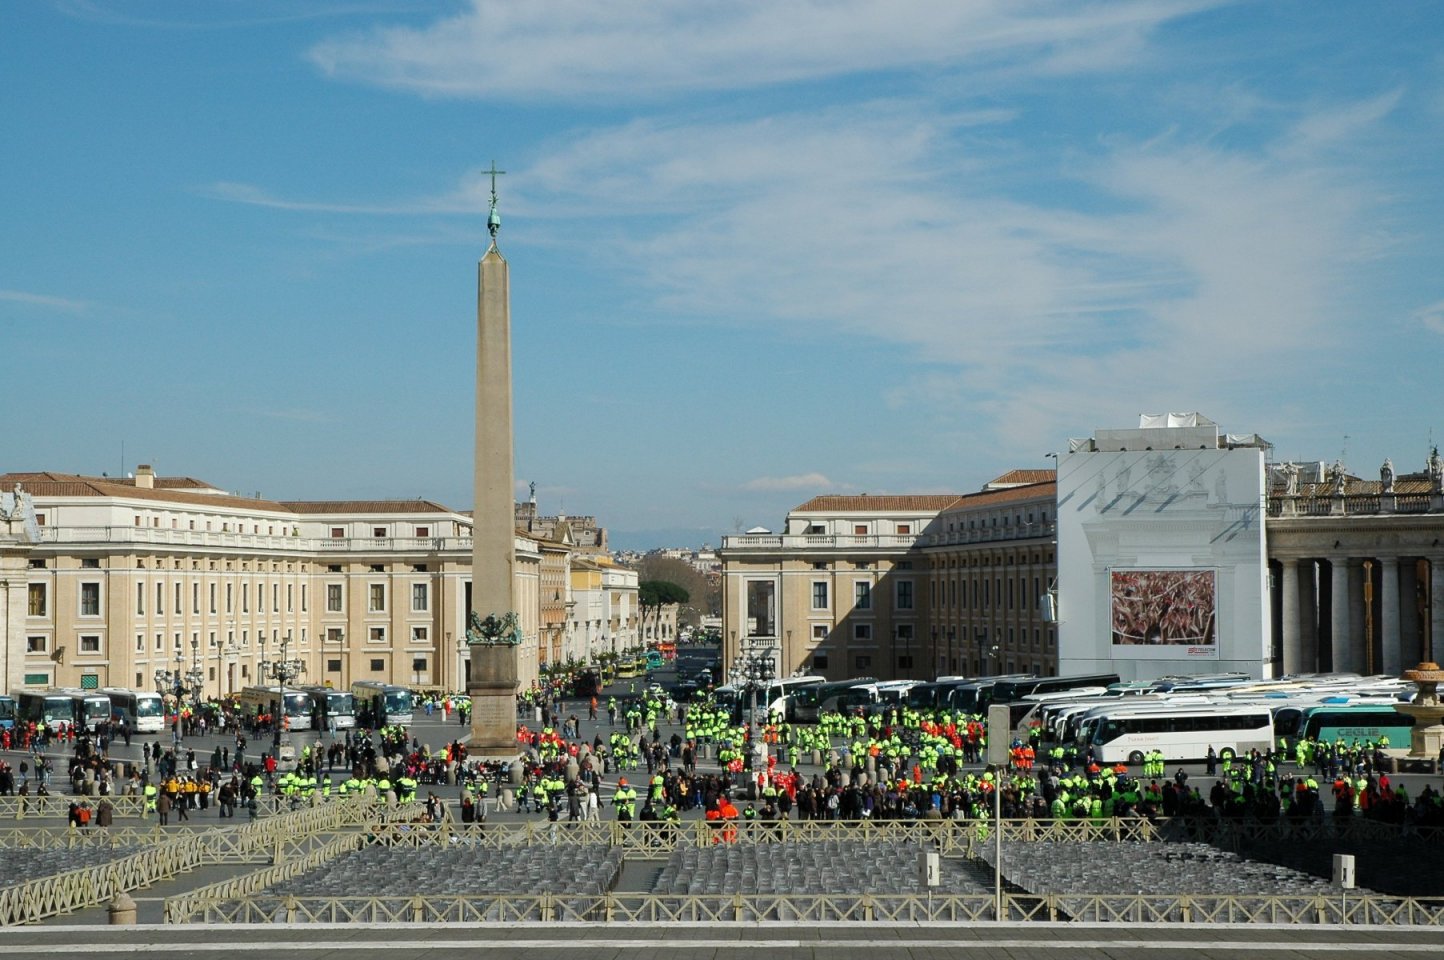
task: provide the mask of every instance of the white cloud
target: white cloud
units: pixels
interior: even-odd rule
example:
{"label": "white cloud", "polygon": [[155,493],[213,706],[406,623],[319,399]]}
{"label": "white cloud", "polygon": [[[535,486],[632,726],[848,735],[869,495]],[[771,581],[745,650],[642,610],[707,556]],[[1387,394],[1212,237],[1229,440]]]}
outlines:
{"label": "white cloud", "polygon": [[86,312],[92,305],[89,301],[77,299],[10,289],[0,289],[0,301],[19,303],[74,313]]}
{"label": "white cloud", "polygon": [[633,95],[648,99],[682,91],[738,89],[877,71],[966,64],[1015,67],[1022,61],[1043,74],[1115,69],[1138,53],[1151,29],[1173,19],[1220,4],[1221,0],[1034,0],[1028,3],[1005,0],[819,0],[783,3],[766,0],[735,0],[726,4],[681,0],[616,0],[602,5],[584,0],[473,0],[469,9],[421,28],[394,27],[330,38],[310,49],[309,58],[328,75],[439,96],[503,98],[601,98]]}
{"label": "white cloud", "polygon": [[833,491],[847,488],[834,483],[821,473],[814,472],[803,474],[775,477],[758,477],[742,484],[742,490],[754,492],[782,492],[799,490],[826,491]]}
{"label": "white cloud", "polygon": [[250,414],[268,419],[300,423],[320,424],[333,422],[333,418],[330,414],[317,410],[305,408],[249,408],[246,412]]}
{"label": "white cloud", "polygon": [[213,199],[280,210],[300,212],[378,215],[452,213],[475,212],[479,207],[462,208],[454,198],[427,198],[391,203],[342,203],[308,200],[298,200],[278,197],[258,185],[229,181],[219,181],[195,189],[196,194]]}
{"label": "white cloud", "polygon": [[1414,321],[1426,329],[1444,335],[1444,299],[1425,306],[1414,312],[1413,317]]}
{"label": "white cloud", "polygon": [[[665,123],[644,120],[586,133],[521,173],[538,204],[599,217],[594,229],[579,224],[576,239],[655,292],[657,310],[673,324],[690,316],[797,337],[851,337],[899,345],[937,369],[936,382],[887,389],[895,407],[929,396],[969,415],[972,440],[993,443],[1008,435],[1055,436],[1093,426],[1067,420],[1086,397],[1097,423],[1128,422],[1145,409],[1200,409],[1217,418],[1269,406],[1280,383],[1340,359],[1333,347],[1348,335],[1338,297],[1374,249],[1367,238],[1377,190],[1342,158],[1338,136],[1298,137],[1297,128],[1341,130],[1339,121],[1304,118],[1270,142],[1227,148],[1172,133],[1149,140],[1112,140],[1070,159],[1060,178],[1090,196],[1089,204],[1071,204],[1053,191],[1021,193],[1035,175],[1025,135],[1000,116],[990,128],[961,125],[929,104],[886,101],[808,113],[726,122]],[[1357,125],[1384,117],[1386,99],[1351,113]],[[624,239],[597,240],[615,231],[613,216],[626,217]],[[1029,464],[1038,457],[1035,440],[1016,454]]]}

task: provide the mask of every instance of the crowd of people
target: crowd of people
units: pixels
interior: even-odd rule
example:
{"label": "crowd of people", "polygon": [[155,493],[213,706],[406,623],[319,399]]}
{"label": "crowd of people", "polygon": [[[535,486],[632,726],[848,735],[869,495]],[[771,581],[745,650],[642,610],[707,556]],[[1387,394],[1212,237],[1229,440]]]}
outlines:
{"label": "crowd of people", "polygon": [[[1412,795],[1385,772],[1386,743],[1305,740],[1237,758],[1210,753],[1204,778],[1191,779],[1180,767],[1169,776],[1162,752],[1150,752],[1141,767],[1099,765],[1088,750],[1042,742],[1038,734],[1011,743],[1006,764],[983,767],[988,732],[981,716],[900,707],[872,714],[824,712],[816,724],[793,724],[773,715],[756,727],[740,723],[728,708],[707,697],[680,708],[657,693],[605,701],[605,721],[597,699],[569,712],[555,691],[537,691],[518,700],[517,765],[472,761],[459,737],[434,750],[403,726],[360,729],[304,745],[288,770],[270,753],[248,760],[245,729],[234,729],[234,745],[216,745],[208,756],[161,738],[143,744],[143,762],[118,775],[105,737],[80,733],[70,747],[65,782],[82,798],[141,795],[161,823],[213,809],[221,819],[255,807],[255,799],[272,793],[298,805],[366,791],[402,802],[421,796],[419,787],[458,784],[454,800],[439,807],[459,810],[462,822],[482,822],[490,809],[576,821],[673,822],[696,810],[710,822],[802,820],[988,820],[997,805],[1004,816],[1055,819],[1197,816],[1264,819],[1360,816],[1393,823],[1444,825],[1444,797],[1431,785]],[[54,757],[37,750],[17,770],[0,761],[0,795],[51,789]],[[459,704],[437,697],[432,708],[448,720]],[[579,711],[597,720],[590,740],[582,736]]]}

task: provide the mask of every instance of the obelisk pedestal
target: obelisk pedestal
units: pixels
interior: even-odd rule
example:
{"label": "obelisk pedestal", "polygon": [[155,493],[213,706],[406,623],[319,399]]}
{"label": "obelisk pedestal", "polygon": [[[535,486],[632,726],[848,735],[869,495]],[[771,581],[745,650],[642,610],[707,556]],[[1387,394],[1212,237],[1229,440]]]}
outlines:
{"label": "obelisk pedestal", "polygon": [[515,647],[476,645],[471,648],[472,675],[474,679],[467,690],[472,699],[470,754],[471,759],[510,760],[518,756],[516,697],[518,683]]}

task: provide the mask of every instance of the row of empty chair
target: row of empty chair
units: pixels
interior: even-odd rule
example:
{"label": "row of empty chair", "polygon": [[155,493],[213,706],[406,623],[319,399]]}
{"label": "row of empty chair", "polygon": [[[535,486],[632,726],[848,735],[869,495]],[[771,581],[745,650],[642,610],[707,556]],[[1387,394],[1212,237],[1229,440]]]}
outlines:
{"label": "row of empty chair", "polygon": [[[928,892],[920,868],[921,846],[900,841],[870,842],[827,841],[815,843],[752,845],[723,844],[707,848],[683,847],[674,851],[654,882],[651,891],[656,894],[696,895],[741,894],[907,894]],[[942,858],[940,884],[932,890],[942,893],[988,893],[992,889],[980,879],[977,869],[962,860]]]}
{"label": "row of empty chair", "polygon": [[13,848],[0,851],[0,860],[3,864],[4,884],[11,885],[84,868],[105,864],[136,853],[140,847],[108,846],[88,846],[71,848]]}
{"label": "row of empty chair", "polygon": [[[1307,895],[1330,890],[1329,880],[1273,864],[1249,860],[1207,844],[1042,842],[1026,844],[1010,843],[1004,846],[1003,872],[1006,880],[1032,893],[1215,894]],[[990,846],[985,854],[991,864],[993,851]]]}
{"label": "row of empty chair", "polygon": [[556,894],[603,894],[613,887],[622,867],[622,850],[601,845],[554,846],[542,845],[490,849],[475,845],[391,846],[377,844],[362,847],[323,866],[271,888],[267,894],[303,897],[395,897],[419,895]]}

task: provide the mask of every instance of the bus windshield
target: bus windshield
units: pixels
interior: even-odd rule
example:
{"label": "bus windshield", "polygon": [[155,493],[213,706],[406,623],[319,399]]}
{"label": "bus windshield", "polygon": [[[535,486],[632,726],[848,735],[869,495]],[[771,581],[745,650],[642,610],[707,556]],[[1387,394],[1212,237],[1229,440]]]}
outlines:
{"label": "bus windshield", "polygon": [[402,714],[413,711],[411,691],[401,690],[388,690],[384,696],[387,714]]}
{"label": "bus windshield", "polygon": [[111,706],[108,698],[104,696],[84,697],[82,701],[83,706],[84,724],[90,726],[102,721],[108,721],[111,717]]}
{"label": "bus windshield", "polygon": [[135,713],[137,718],[152,717],[158,717],[163,715],[163,703],[159,695],[147,694],[136,694],[135,699]]}

